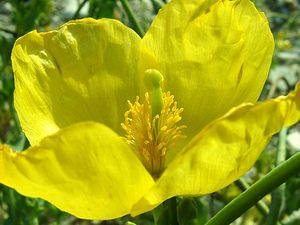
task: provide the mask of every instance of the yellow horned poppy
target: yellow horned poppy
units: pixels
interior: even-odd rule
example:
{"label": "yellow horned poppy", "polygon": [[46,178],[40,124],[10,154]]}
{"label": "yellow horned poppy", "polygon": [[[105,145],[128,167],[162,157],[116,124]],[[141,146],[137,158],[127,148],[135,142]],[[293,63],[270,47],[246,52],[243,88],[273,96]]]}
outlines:
{"label": "yellow horned poppy", "polygon": [[27,196],[44,198],[59,208],[81,218],[94,219],[111,219],[127,214],[136,215],[150,210],[172,196],[203,195],[223,188],[243,175],[255,162],[271,137],[283,127],[296,123],[300,117],[300,86],[290,95],[263,102],[256,102],[266,79],[272,57],[274,43],[266,18],[249,0],[189,0],[173,0],[161,9],[145,36],[141,38],[132,30],[116,20],[106,19],[95,20],[90,18],[71,21],[54,31],[40,33],[33,31],[18,39],[13,47],[12,60],[15,77],[15,106],[23,129],[32,146],[23,152],[15,152],[6,145],[0,146],[0,182]]}

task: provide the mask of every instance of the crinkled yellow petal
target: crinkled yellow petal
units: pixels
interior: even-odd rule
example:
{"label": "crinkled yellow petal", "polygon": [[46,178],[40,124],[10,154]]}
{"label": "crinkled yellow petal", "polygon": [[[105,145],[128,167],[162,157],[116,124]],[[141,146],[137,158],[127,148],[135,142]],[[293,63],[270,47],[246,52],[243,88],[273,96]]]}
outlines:
{"label": "crinkled yellow petal", "polygon": [[12,54],[12,60],[15,77],[15,106],[23,129],[31,144],[35,145],[44,137],[62,128],[74,123],[90,120],[102,123],[117,131],[121,130],[120,124],[123,120],[124,114],[128,107],[127,100],[134,99],[138,92],[138,73],[140,38],[136,33],[116,20],[106,19],[96,20],[89,18],[68,22],[56,31],[38,33],[37,31],[30,32],[16,41]]}
{"label": "crinkled yellow petal", "polygon": [[195,134],[211,121],[224,114],[231,108],[245,102],[253,102],[257,100],[266,79],[272,56],[274,41],[265,16],[259,12],[249,0],[222,0],[218,1],[196,0],[191,1],[181,0],[173,0],[160,11],[143,39],[143,43],[152,50],[159,64],[158,68],[165,77],[165,89],[173,94],[179,106],[184,108],[182,122],[187,125],[186,133],[190,136]]}
{"label": "crinkled yellow petal", "polygon": [[86,122],[73,125],[63,129],[51,136],[46,137],[41,141],[39,146],[32,147],[23,152],[13,152],[8,146],[0,145],[0,182],[10,187],[15,189],[22,194],[31,197],[39,197],[48,201],[62,210],[70,213],[80,218],[93,219],[109,219],[119,217],[124,215],[130,213],[132,205],[153,185],[154,181],[133,152],[123,141],[119,136],[110,129],[103,125],[90,122]]}
{"label": "crinkled yellow petal", "polygon": [[233,109],[226,115],[214,121],[204,128],[190,143],[184,151],[180,152],[172,162],[167,167],[161,178],[157,182],[147,195],[134,206],[133,215],[148,211],[170,197],[180,195],[201,195],[214,192],[226,186],[236,180],[251,168],[272,136],[284,126],[289,126],[300,120],[300,82],[294,92],[285,97],[281,97],[261,103],[251,104],[253,103],[243,104]]}

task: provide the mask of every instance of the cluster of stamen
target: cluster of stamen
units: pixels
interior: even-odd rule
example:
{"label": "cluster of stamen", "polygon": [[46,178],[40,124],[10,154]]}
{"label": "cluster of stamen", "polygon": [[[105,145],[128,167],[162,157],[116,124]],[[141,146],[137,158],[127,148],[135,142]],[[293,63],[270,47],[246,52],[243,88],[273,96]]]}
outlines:
{"label": "cluster of stamen", "polygon": [[159,177],[165,166],[166,154],[175,144],[177,140],[183,137],[182,130],[185,126],[179,126],[177,125],[181,118],[180,114],[183,112],[183,108],[177,108],[177,103],[174,99],[174,96],[168,92],[163,94],[163,105],[160,114],[152,116],[152,108],[149,93],[146,91],[144,103],[140,103],[140,99],[137,95],[135,102],[133,104],[128,100],[129,108],[130,108],[125,114],[125,122],[121,124],[126,133],[125,140],[132,148],[141,160],[146,168],[152,175],[155,178]]}

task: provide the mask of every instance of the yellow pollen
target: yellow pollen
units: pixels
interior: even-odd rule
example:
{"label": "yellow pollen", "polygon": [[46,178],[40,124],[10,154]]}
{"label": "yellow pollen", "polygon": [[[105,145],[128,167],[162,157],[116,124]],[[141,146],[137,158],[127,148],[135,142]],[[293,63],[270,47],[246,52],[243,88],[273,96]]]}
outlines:
{"label": "yellow pollen", "polygon": [[167,152],[172,148],[179,139],[184,137],[181,130],[187,126],[178,126],[177,124],[181,119],[180,113],[181,115],[183,108],[177,108],[177,103],[174,99],[174,96],[169,93],[171,92],[163,93],[163,105],[160,114],[152,117],[152,111],[149,94],[146,91],[144,103],[140,103],[140,99],[137,95],[135,102],[132,104],[129,100],[128,103],[130,109],[125,112],[125,122],[121,124],[122,127],[126,133],[125,138],[126,143],[128,143],[141,160],[146,168],[152,175],[155,178],[159,177],[165,167],[165,161]]}

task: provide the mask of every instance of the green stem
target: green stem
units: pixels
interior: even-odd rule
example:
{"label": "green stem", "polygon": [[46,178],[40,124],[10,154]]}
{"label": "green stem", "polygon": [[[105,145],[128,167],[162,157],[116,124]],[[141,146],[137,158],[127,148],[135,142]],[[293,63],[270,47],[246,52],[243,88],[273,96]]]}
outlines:
{"label": "green stem", "polygon": [[276,166],[277,166],[282,163],[286,160],[286,141],[288,128],[284,128],[280,131],[279,136],[279,143],[276,159]]}
{"label": "green stem", "polygon": [[[285,184],[282,184],[276,189],[271,193],[271,201],[270,212],[267,219],[265,224],[268,225],[279,224],[277,222],[280,215],[281,210],[284,203],[285,191]],[[276,158],[276,166],[282,163],[286,158],[286,146],[287,128],[284,128],[280,131],[279,136],[279,144],[277,153]]]}
{"label": "green stem", "polygon": [[144,30],[138,21],[135,14],[134,13],[130,5],[127,0],[120,0],[133,26],[135,31],[136,31],[142,38],[145,32],[144,31]]}
{"label": "green stem", "polygon": [[4,28],[1,28],[0,26],[0,31],[13,35],[15,38],[17,35],[18,34],[14,31]]}
{"label": "green stem", "polygon": [[169,220],[168,218],[169,225],[178,225],[177,214],[177,208],[176,197],[174,197],[166,201],[168,209],[168,216]]}
{"label": "green stem", "polygon": [[208,203],[208,207],[209,217],[210,219],[215,213],[216,212],[215,209],[214,204],[215,206],[214,201],[214,193],[213,193],[209,195]]}
{"label": "green stem", "polygon": [[267,194],[291,177],[300,171],[300,151],[291,157],[283,163],[274,169],[244,192],[242,193],[228,204],[206,223],[206,225],[226,225],[232,222],[240,216],[247,210],[252,207],[255,203],[261,199]]}
{"label": "green stem", "polygon": [[78,7],[72,18],[73,19],[79,18],[78,17],[80,12],[83,7],[88,1],[89,0],[83,0]]}
{"label": "green stem", "polygon": [[163,7],[165,3],[163,1],[159,0],[151,0],[154,10],[156,14],[158,13],[159,9]]}
{"label": "green stem", "polygon": [[[255,204],[255,206],[260,213],[265,217],[268,215],[269,211],[268,207],[263,201],[259,201],[259,202]],[[235,182],[235,183],[239,188],[241,191],[245,191],[250,188],[250,186],[244,178],[240,178],[240,179]]]}

